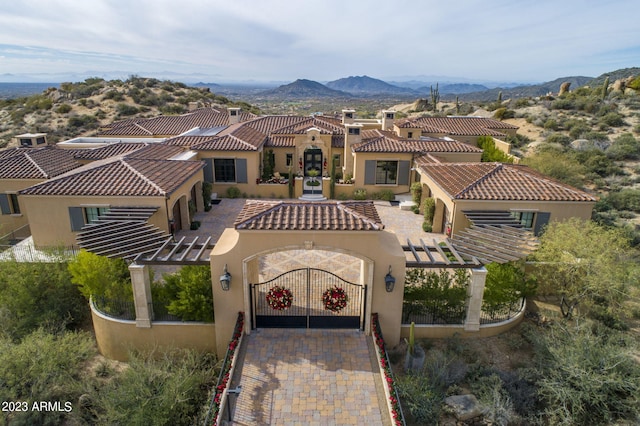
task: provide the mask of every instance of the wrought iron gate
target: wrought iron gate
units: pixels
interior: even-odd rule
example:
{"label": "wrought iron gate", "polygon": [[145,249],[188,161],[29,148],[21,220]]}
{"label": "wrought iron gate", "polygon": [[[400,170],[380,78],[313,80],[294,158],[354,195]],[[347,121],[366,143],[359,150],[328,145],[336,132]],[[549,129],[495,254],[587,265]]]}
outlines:
{"label": "wrought iron gate", "polygon": [[252,328],[267,327],[296,328],[343,328],[364,329],[366,286],[349,282],[328,271],[314,268],[301,268],[286,272],[264,283],[251,284]]}

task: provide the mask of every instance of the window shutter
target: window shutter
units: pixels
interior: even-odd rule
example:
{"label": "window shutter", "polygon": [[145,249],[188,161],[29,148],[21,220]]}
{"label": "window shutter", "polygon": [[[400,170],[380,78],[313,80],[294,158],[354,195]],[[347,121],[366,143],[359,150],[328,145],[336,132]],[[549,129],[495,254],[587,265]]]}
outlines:
{"label": "window shutter", "polygon": [[69,207],[69,212],[71,228],[71,231],[80,231],[85,224],[84,217],[83,208],[79,207]]}
{"label": "window shutter", "polygon": [[376,182],[376,160],[367,160],[365,161],[365,165],[364,184],[367,185],[374,185]]}
{"label": "window shutter", "polygon": [[399,161],[398,168],[398,185],[407,185],[409,184],[410,174],[410,162],[408,161]]}
{"label": "window shutter", "polygon": [[248,160],[239,158],[235,160],[236,162],[236,182],[239,183],[248,183],[247,172],[247,161]]}
{"label": "window shutter", "polygon": [[548,212],[537,212],[534,227],[534,233],[537,237],[538,236],[542,233],[543,229],[544,226],[549,223],[550,217],[550,213]]}
{"label": "window shutter", "polygon": [[204,180],[207,182],[213,183],[214,181],[214,173],[213,158],[206,158],[204,159],[205,163],[205,166],[203,170],[204,176]]}
{"label": "window shutter", "polygon": [[6,215],[11,214],[11,212],[8,195],[1,192],[0,197],[0,210],[2,215]]}

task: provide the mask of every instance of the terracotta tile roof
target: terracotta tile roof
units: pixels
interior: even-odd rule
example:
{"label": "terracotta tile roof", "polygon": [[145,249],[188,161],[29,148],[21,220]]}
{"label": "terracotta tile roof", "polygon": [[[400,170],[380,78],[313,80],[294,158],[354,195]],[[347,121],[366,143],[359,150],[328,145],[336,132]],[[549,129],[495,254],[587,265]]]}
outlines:
{"label": "terracotta tile roof", "polygon": [[519,165],[496,163],[452,163],[430,164],[424,162],[417,165],[419,170],[427,175],[454,199],[465,200],[499,200],[522,201],[576,201],[595,202],[596,198],[588,193],[551,179],[523,165]]}
{"label": "terracotta tile roof", "polygon": [[215,136],[177,136],[168,139],[164,141],[165,144],[170,145],[176,146],[189,147],[212,139]]}
{"label": "terracotta tile roof", "polygon": [[419,139],[406,139],[398,137],[394,132],[377,130],[366,130],[362,132],[362,142],[353,146],[353,152],[398,152],[402,153],[423,152],[457,152],[482,153],[482,149],[477,147],[448,138],[433,138],[423,137]]}
{"label": "terracotta tile roof", "polygon": [[88,164],[77,171],[30,187],[19,193],[27,195],[63,195],[86,196],[168,196],[188,179],[204,167],[204,163],[199,161],[152,160],[144,159],[117,159],[99,164],[95,163]]}
{"label": "terracotta tile roof", "polygon": [[116,143],[112,143],[101,147],[85,149],[74,149],[73,154],[74,158],[82,160],[99,160],[108,158],[129,153],[145,147],[148,143],[137,143],[120,142]]}
{"label": "terracotta tile roof", "polygon": [[464,116],[466,117],[424,117],[402,120],[397,123],[398,127],[413,128],[421,128],[424,133],[442,133],[451,135],[470,136],[479,136],[486,135],[499,137],[503,137],[505,134],[504,130],[517,130],[519,127],[496,120],[482,117]]}
{"label": "terracotta tile roof", "polygon": [[186,151],[181,146],[169,145],[162,143],[153,143],[155,144],[150,144],[145,147],[126,155],[124,158],[131,159],[145,159],[158,160],[169,159]]}
{"label": "terracotta tile roof", "polygon": [[72,153],[65,150],[52,147],[44,147],[42,148],[17,148],[0,151],[0,179],[49,179],[67,172],[81,166],[73,157]]}
{"label": "terracotta tile roof", "polygon": [[287,135],[274,135],[269,137],[265,145],[271,147],[295,147],[295,137]]}
{"label": "terracotta tile roof", "polygon": [[266,135],[255,129],[242,123],[237,123],[220,132],[219,134],[205,141],[192,146],[192,150],[206,150],[229,151],[257,151],[267,140]]}
{"label": "terracotta tile roof", "polygon": [[[209,128],[229,125],[229,114],[227,110],[211,108],[202,108],[181,115],[173,116],[161,116],[150,118],[129,119],[122,122],[116,122],[102,128],[99,135],[104,136],[151,136],[178,135],[197,127],[202,128]],[[255,115],[247,112],[241,112],[238,118],[240,123],[255,118]]]}
{"label": "terracotta tile roof", "polygon": [[372,201],[320,202],[272,201],[248,200],[239,214],[234,224],[236,229],[245,230],[296,230],[332,231],[336,230],[347,231],[376,231],[384,228]]}
{"label": "terracotta tile roof", "polygon": [[302,134],[313,128],[319,129],[321,134],[344,134],[344,127],[340,125],[337,125],[330,121],[317,116],[307,117],[304,120],[287,127],[279,129],[272,133],[285,134]]}
{"label": "terracotta tile roof", "polygon": [[308,117],[295,116],[289,115],[272,115],[268,116],[260,117],[245,123],[247,125],[265,134],[276,132],[280,129],[289,127],[308,119]]}

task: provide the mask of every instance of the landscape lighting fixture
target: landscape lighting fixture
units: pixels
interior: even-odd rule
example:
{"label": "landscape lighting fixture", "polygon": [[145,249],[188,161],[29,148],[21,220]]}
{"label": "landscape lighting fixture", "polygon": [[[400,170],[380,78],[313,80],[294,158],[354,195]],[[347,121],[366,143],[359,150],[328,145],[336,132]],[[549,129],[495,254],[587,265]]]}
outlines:
{"label": "landscape lighting fixture", "polygon": [[395,277],[391,275],[391,266],[390,264],[389,269],[389,270],[385,277],[385,281],[386,291],[388,292],[392,292],[394,288],[396,279],[395,278]]}
{"label": "landscape lighting fixture", "polygon": [[231,278],[231,274],[227,271],[227,264],[225,264],[224,267],[223,273],[220,277],[220,283],[223,291],[228,291],[230,287]]}

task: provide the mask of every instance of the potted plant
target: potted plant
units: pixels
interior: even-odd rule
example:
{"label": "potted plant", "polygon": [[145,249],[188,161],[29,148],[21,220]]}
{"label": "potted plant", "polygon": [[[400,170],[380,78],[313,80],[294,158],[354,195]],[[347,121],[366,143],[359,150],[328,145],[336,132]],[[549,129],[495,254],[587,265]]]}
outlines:
{"label": "potted plant", "polygon": [[405,371],[410,372],[420,371],[423,368],[426,356],[423,348],[419,345],[415,345],[415,324],[416,323],[412,322],[410,328],[410,333],[408,345],[408,348],[405,359]]}
{"label": "potted plant", "polygon": [[319,171],[316,169],[310,169],[306,172],[308,177],[309,175],[310,179],[306,184],[311,187],[312,187],[312,193],[314,193],[315,189],[315,187],[320,185],[320,182],[316,179],[319,175]]}

